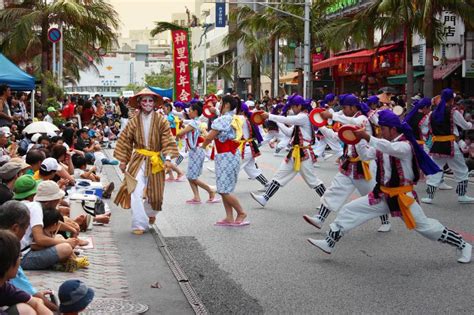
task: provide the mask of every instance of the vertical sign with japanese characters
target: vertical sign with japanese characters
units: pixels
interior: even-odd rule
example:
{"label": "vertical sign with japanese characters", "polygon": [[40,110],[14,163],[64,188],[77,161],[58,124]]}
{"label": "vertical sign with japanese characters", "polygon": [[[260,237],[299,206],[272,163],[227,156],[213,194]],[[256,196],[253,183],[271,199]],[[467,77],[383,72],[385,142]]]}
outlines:
{"label": "vertical sign with japanese characters", "polygon": [[215,23],[216,28],[221,28],[226,27],[226,3],[224,2],[216,2],[216,25]]}
{"label": "vertical sign with japanese characters", "polygon": [[189,45],[188,32],[187,30],[176,30],[172,31],[173,51],[173,57],[175,73],[175,90],[174,88],[175,96],[175,100],[183,102],[189,102],[191,99],[191,85],[190,66],[191,62]]}
{"label": "vertical sign with japanese characters", "polygon": [[461,18],[453,13],[448,11],[444,11],[441,15],[441,22],[443,26],[443,31],[444,37],[443,44],[461,44],[461,37],[464,33],[464,24]]}

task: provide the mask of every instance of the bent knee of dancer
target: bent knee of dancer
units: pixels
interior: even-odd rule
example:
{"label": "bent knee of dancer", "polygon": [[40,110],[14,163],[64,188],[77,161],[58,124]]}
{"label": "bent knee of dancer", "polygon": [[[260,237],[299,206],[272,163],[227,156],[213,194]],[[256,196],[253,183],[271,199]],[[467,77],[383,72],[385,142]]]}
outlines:
{"label": "bent knee of dancer", "polygon": [[422,235],[427,238],[431,240],[437,241],[440,237],[441,236],[444,229],[444,226],[438,221],[434,219],[428,218],[427,218],[423,220],[417,220],[415,230]]}

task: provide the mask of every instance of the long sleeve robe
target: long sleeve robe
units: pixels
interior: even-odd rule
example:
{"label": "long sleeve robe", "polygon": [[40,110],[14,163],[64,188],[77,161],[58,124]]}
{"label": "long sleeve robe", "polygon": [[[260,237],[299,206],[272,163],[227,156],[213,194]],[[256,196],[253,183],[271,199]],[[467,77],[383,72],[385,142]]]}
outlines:
{"label": "long sleeve robe", "polygon": [[[118,160],[127,164],[127,172],[132,176],[136,178],[143,162],[145,162],[145,174],[148,178],[148,182],[146,190],[146,196],[153,210],[157,211],[161,211],[164,193],[165,175],[164,171],[152,175],[151,168],[150,158],[136,153],[135,150],[140,149],[145,149],[156,152],[161,152],[162,157],[167,157],[176,158],[179,154],[175,139],[171,133],[169,125],[165,117],[153,111],[152,115],[149,138],[149,143],[145,144],[143,124],[140,114],[135,115],[128,123],[126,127],[120,134],[114,153],[114,157]],[[114,201],[115,204],[119,205],[125,209],[131,209],[131,193],[134,191],[128,191],[125,180],[121,186]]]}

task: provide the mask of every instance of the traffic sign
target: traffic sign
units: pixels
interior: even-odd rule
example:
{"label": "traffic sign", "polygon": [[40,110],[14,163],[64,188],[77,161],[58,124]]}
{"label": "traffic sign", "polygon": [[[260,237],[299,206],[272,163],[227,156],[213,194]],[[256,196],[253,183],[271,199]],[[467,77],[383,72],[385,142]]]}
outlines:
{"label": "traffic sign", "polygon": [[56,43],[60,41],[61,37],[61,31],[57,28],[50,28],[48,32],[48,38],[52,43]]}
{"label": "traffic sign", "polygon": [[105,56],[107,53],[106,49],[102,47],[99,47],[97,51],[98,55],[101,57]]}

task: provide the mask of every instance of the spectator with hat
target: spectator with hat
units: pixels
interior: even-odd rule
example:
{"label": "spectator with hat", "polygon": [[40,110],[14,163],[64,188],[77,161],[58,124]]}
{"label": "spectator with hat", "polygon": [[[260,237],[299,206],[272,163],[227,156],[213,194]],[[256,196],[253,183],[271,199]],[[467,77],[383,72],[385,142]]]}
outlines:
{"label": "spectator with hat", "polygon": [[72,315],[77,314],[85,310],[92,301],[94,297],[94,290],[90,288],[83,282],[79,280],[75,279],[71,279],[64,282],[60,287],[58,293],[60,304],[59,309],[62,314],[67,314]]}
{"label": "spectator with hat", "polygon": [[[1,314],[53,314],[44,304],[40,299],[34,297],[23,291],[18,289],[7,281],[15,277],[18,271],[20,264],[20,244],[16,236],[12,233],[10,231],[0,230],[0,300]],[[8,307],[4,312],[3,307]]]}
{"label": "spectator with hat", "polygon": [[[73,254],[73,250],[79,243],[78,238],[70,238],[66,240],[52,237],[46,235],[43,230],[43,211],[40,203],[34,200],[38,187],[38,182],[29,175],[23,175],[14,183],[14,199],[22,201],[28,208],[30,215],[30,224],[21,242],[21,244],[23,258],[20,265],[26,270],[41,270],[49,268],[59,262],[66,261]],[[31,246],[34,242],[35,246],[45,248],[41,250],[32,250]]]}
{"label": "spectator with hat", "polygon": [[49,122],[49,123],[53,124],[54,117],[56,116],[56,112],[57,112],[55,108],[51,106],[47,108],[47,112],[48,114],[44,117],[43,121]]}
{"label": "spectator with hat", "polygon": [[13,198],[13,190],[14,184],[19,174],[22,169],[22,165],[17,163],[9,162],[0,167],[0,181],[1,179],[0,188],[0,205]]}

